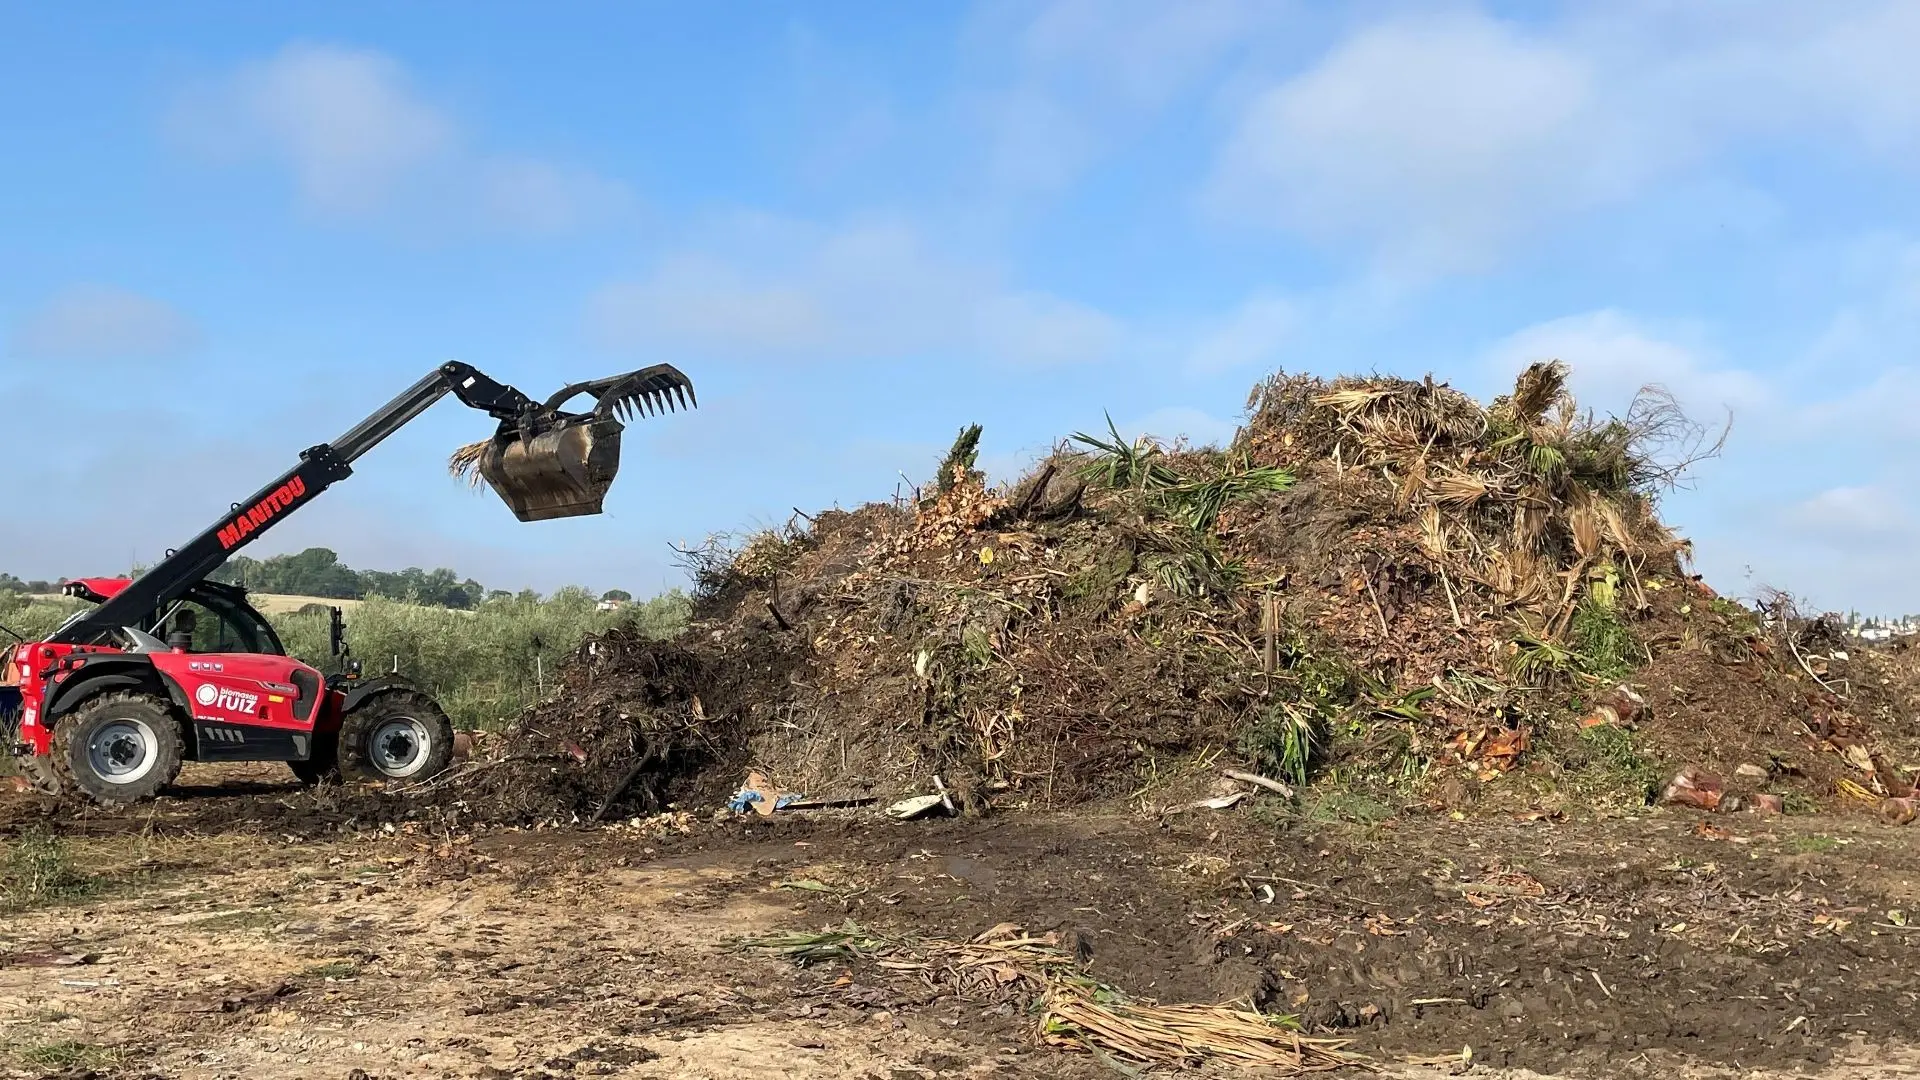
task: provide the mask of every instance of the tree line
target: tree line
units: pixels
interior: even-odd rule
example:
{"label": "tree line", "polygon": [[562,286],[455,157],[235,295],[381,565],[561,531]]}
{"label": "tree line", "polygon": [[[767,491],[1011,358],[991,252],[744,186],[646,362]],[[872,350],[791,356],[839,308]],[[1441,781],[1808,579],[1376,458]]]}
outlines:
{"label": "tree line", "polygon": [[[423,569],[415,566],[398,571],[356,570],[342,563],[334,550],[316,546],[300,552],[257,559],[243,555],[235,556],[211,576],[214,581],[240,585],[254,592],[312,596],[321,598],[362,600],[376,597],[435,607],[470,610],[489,600],[507,599],[538,600],[539,594],[530,589],[516,593],[487,587],[448,568]],[[0,572],[0,592],[50,594],[58,591],[61,583],[26,579]],[[602,600],[631,601],[630,593],[615,588],[601,595]]]}

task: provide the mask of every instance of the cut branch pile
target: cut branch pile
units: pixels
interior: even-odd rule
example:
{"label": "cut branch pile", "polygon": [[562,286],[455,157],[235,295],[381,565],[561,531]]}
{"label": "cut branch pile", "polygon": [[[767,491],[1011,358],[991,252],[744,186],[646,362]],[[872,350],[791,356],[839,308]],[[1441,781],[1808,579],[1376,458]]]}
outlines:
{"label": "cut branch pile", "polygon": [[[964,427],[928,484],[890,502],[796,517],[784,527],[681,549],[696,590],[696,624],[676,643],[592,642],[562,674],[566,688],[499,744],[523,766],[474,771],[483,795],[524,816],[545,802],[582,818],[656,809],[670,800],[720,804],[752,767],[783,789],[828,799],[925,795],[937,775],[966,811],[1145,793],[1186,762],[1232,762],[1299,788],[1331,771],[1406,803],[1454,806],[1511,772],[1537,772],[1526,798],[1649,800],[1681,764],[1729,771],[1806,745],[1811,761],[1766,773],[1832,791],[1837,774],[1858,774],[1868,719],[1900,716],[1896,704],[1869,700],[1880,680],[1848,677],[1839,647],[1763,629],[1762,614],[1721,599],[1684,568],[1688,547],[1659,520],[1656,501],[1725,436],[1692,423],[1658,389],[1643,392],[1623,417],[1594,418],[1572,400],[1564,364],[1530,366],[1508,394],[1485,406],[1433,379],[1271,377],[1252,392],[1246,423],[1228,447],[1197,449],[1106,432],[1071,436],[1019,483],[996,489],[976,466],[982,431]],[[1591,731],[1581,725],[1614,698],[1642,703]]]}

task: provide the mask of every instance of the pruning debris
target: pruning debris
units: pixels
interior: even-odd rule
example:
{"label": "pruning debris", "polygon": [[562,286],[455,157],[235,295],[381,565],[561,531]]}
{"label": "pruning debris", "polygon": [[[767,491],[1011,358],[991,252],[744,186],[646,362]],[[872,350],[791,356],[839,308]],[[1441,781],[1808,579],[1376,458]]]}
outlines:
{"label": "pruning debris", "polygon": [[968,941],[896,939],[848,922],[841,930],[816,933],[784,932],[743,940],[741,948],[783,956],[800,965],[862,960],[894,974],[912,974],[947,985],[963,996],[998,1001],[1010,996],[1039,1007],[1038,1038],[1044,1043],[1144,1065],[1194,1066],[1215,1063],[1265,1070],[1274,1076],[1368,1067],[1364,1059],[1345,1052],[1346,1040],[1303,1037],[1298,1017],[1217,1005],[1162,1005],[1132,998],[1085,975],[1054,933],[1032,936],[1013,923],[1000,924]]}
{"label": "pruning debris", "polygon": [[[1755,758],[1807,760],[1769,780],[1829,801],[1853,784],[1871,800],[1901,796],[1873,766],[1902,687],[1874,677],[1872,649],[1845,650],[1831,620],[1802,618],[1783,595],[1751,607],[1721,598],[1685,568],[1689,547],[1659,520],[1656,501],[1725,435],[1692,422],[1660,391],[1644,390],[1622,417],[1597,417],[1576,406],[1564,364],[1540,363],[1487,406],[1433,379],[1272,377],[1253,389],[1245,423],[1227,447],[1201,448],[1106,432],[1068,437],[1019,481],[995,487],[976,466],[984,432],[965,427],[927,485],[885,502],[809,515],[742,539],[719,536],[680,552],[696,586],[694,624],[677,640],[657,643],[620,631],[588,642],[559,670],[560,690],[446,779],[443,804],[486,820],[574,820],[727,803],[750,766],[797,788],[888,804],[927,797],[924,778],[943,777],[941,809],[968,815],[995,805],[1041,807],[1132,795],[1199,762],[1289,795],[1333,773],[1393,804],[1456,809],[1488,790],[1561,807],[1655,803],[1681,764],[1718,777]],[[1667,802],[1718,805],[1718,782],[1669,785]]]}

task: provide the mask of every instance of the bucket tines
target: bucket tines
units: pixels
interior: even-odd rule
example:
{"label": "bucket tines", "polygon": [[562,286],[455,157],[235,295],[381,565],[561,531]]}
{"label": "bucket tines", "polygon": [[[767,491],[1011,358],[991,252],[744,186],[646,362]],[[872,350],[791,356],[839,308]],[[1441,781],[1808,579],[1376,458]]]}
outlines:
{"label": "bucket tines", "polygon": [[[565,386],[518,422],[504,422],[479,458],[478,471],[522,522],[599,514],[619,467],[622,421],[696,406],[692,383],[674,367],[662,364],[622,375]],[[583,394],[593,395],[595,403],[590,412],[569,413],[561,407]]]}

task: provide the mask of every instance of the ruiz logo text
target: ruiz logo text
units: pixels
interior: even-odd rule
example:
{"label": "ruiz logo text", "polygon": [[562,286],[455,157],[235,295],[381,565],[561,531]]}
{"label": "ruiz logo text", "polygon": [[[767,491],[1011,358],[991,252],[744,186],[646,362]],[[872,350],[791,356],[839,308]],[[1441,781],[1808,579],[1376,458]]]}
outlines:
{"label": "ruiz logo text", "polygon": [[203,683],[195,691],[195,700],[202,706],[216,709],[227,712],[255,715],[259,696],[216,686],[211,683]]}

